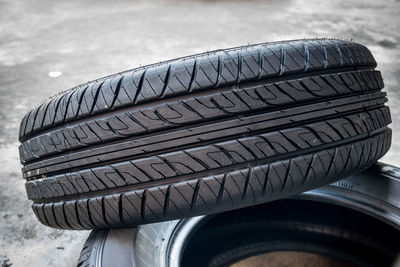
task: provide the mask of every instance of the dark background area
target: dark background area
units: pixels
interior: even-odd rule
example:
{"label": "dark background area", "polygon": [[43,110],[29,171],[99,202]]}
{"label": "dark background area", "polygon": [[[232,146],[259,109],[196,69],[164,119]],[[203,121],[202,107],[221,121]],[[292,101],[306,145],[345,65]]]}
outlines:
{"label": "dark background area", "polygon": [[195,53],[247,44],[278,40],[321,37],[332,37],[355,40],[370,48],[378,63],[378,69],[382,71],[392,113],[393,143],[392,148],[382,161],[400,166],[400,59],[400,1],[393,0],[381,1],[364,0],[350,1],[341,0],[327,1],[308,0],[300,1],[283,0],[257,1],[202,1],[198,0],[184,1],[173,0],[121,1],[53,1],[49,0],[29,1],[0,0],[0,236],[0,265],[7,263],[13,266],[75,266],[79,253],[88,234],[86,231],[77,232],[51,229],[41,225],[35,219],[26,196],[18,156],[18,123],[29,110],[51,96],[61,91],[102,76],[147,64]]}

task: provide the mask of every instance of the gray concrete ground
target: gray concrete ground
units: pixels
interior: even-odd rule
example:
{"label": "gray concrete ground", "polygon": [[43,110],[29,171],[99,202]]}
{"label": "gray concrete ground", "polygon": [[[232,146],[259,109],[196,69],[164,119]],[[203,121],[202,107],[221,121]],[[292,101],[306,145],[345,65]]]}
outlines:
{"label": "gray concrete ground", "polygon": [[353,1],[339,0],[329,1],[307,0],[301,1],[281,0],[259,1],[255,0],[237,1],[164,0],[132,1],[54,1],[50,0],[24,1],[0,0],[0,236],[0,264],[16,266],[74,266],[88,232],[78,232],[55,230],[40,225],[35,219],[25,195],[24,183],[20,173],[17,134],[19,122],[23,115],[34,106],[55,93],[81,83],[109,74],[141,65],[204,51],[258,42],[309,37],[337,37],[356,40],[368,46],[375,56],[385,81],[393,117],[392,127],[394,131],[392,148],[382,161],[400,165],[400,54],[400,2],[393,0],[380,1],[372,0],[359,0]]}

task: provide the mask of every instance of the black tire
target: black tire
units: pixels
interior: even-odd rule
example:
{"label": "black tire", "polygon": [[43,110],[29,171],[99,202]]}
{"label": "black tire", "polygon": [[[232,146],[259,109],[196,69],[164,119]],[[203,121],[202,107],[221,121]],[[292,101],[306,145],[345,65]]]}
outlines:
{"label": "black tire", "polygon": [[105,230],[101,230],[97,231],[92,231],[85,242],[79,257],[77,266],[80,267],[94,267],[96,261],[98,257],[99,251],[103,249],[104,243],[108,232]]}
{"label": "black tire", "polygon": [[[127,266],[131,267],[135,266],[134,252],[132,250],[134,244],[136,229],[130,228],[120,228],[119,231],[110,233],[108,230],[99,230],[91,232],[84,245],[79,257],[77,267],[117,266],[120,267]],[[115,257],[109,257],[106,259],[102,257],[105,252],[106,255],[115,253]]]}
{"label": "black tire", "polygon": [[371,217],[347,208],[316,202],[285,199],[263,205],[223,213],[207,222],[200,228],[190,240],[184,250],[180,267],[226,267],[252,256],[273,252],[290,251],[306,252],[326,256],[341,262],[340,266],[392,266],[400,251],[398,240],[400,236],[399,231]]}
{"label": "black tire", "polygon": [[391,133],[387,126],[390,122],[389,109],[384,106],[386,98],[380,73],[374,70],[376,64],[369,50],[360,44],[344,41],[325,39],[283,42],[248,46],[202,54],[136,69],[100,79],[73,89],[44,103],[25,116],[20,126],[20,153],[28,197],[34,201],[33,209],[41,222],[52,227],[70,229],[93,229],[134,225],[229,210],[285,197],[320,186],[367,168],[387,152],[390,145]]}
{"label": "black tire", "polygon": [[[400,252],[399,240],[400,236],[400,199],[397,194],[400,187],[400,168],[379,163],[364,172],[323,187],[301,194],[290,199],[281,200],[243,209],[212,215],[173,221],[144,225],[134,228],[127,228],[92,231],[81,253],[78,266],[107,267],[111,266],[130,267],[158,266],[163,267],[194,266],[226,266],[251,256],[268,252],[294,250],[325,255],[345,263],[349,262],[353,266],[398,266],[392,264]],[[317,266],[344,266],[336,264],[329,265],[325,263]]]}

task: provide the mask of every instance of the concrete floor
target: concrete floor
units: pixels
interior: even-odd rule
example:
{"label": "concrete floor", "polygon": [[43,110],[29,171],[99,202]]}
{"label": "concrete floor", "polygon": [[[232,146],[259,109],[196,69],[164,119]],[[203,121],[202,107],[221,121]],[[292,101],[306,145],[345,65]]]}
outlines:
{"label": "concrete floor", "polygon": [[400,60],[400,2],[393,0],[380,1],[372,0],[348,1],[344,0],[324,1],[313,0],[295,1],[288,0],[206,1],[195,0],[181,1],[177,0],[119,1],[56,1],[50,0],[26,1],[0,0],[0,206],[0,266],[27,266],[74,266],[88,232],[77,232],[56,230],[44,227],[36,221],[25,194],[24,183],[20,173],[17,134],[20,119],[31,108],[50,96],[81,83],[112,73],[150,63],[209,50],[259,42],[308,37],[337,37],[356,40],[368,46],[374,54],[384,78],[392,112],[394,136],[392,148],[382,161],[400,166]]}

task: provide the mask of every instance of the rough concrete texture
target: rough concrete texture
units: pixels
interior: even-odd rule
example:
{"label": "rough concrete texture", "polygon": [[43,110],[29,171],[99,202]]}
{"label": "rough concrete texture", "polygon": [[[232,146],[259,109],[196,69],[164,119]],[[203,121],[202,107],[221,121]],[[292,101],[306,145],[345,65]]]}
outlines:
{"label": "rough concrete texture", "polygon": [[400,165],[400,63],[400,2],[393,0],[380,1],[372,0],[347,1],[343,0],[323,1],[312,0],[294,1],[289,0],[205,1],[194,0],[186,1],[173,0],[155,1],[57,1],[50,0],[24,1],[0,0],[0,199],[0,264],[16,266],[74,266],[88,232],[78,232],[55,230],[42,226],[36,221],[25,194],[24,183],[20,173],[17,134],[19,122],[23,115],[34,106],[50,96],[78,84],[112,73],[142,65],[209,50],[268,41],[308,37],[336,37],[355,40],[368,46],[375,56],[384,78],[392,110],[394,135],[392,148],[383,161]]}

